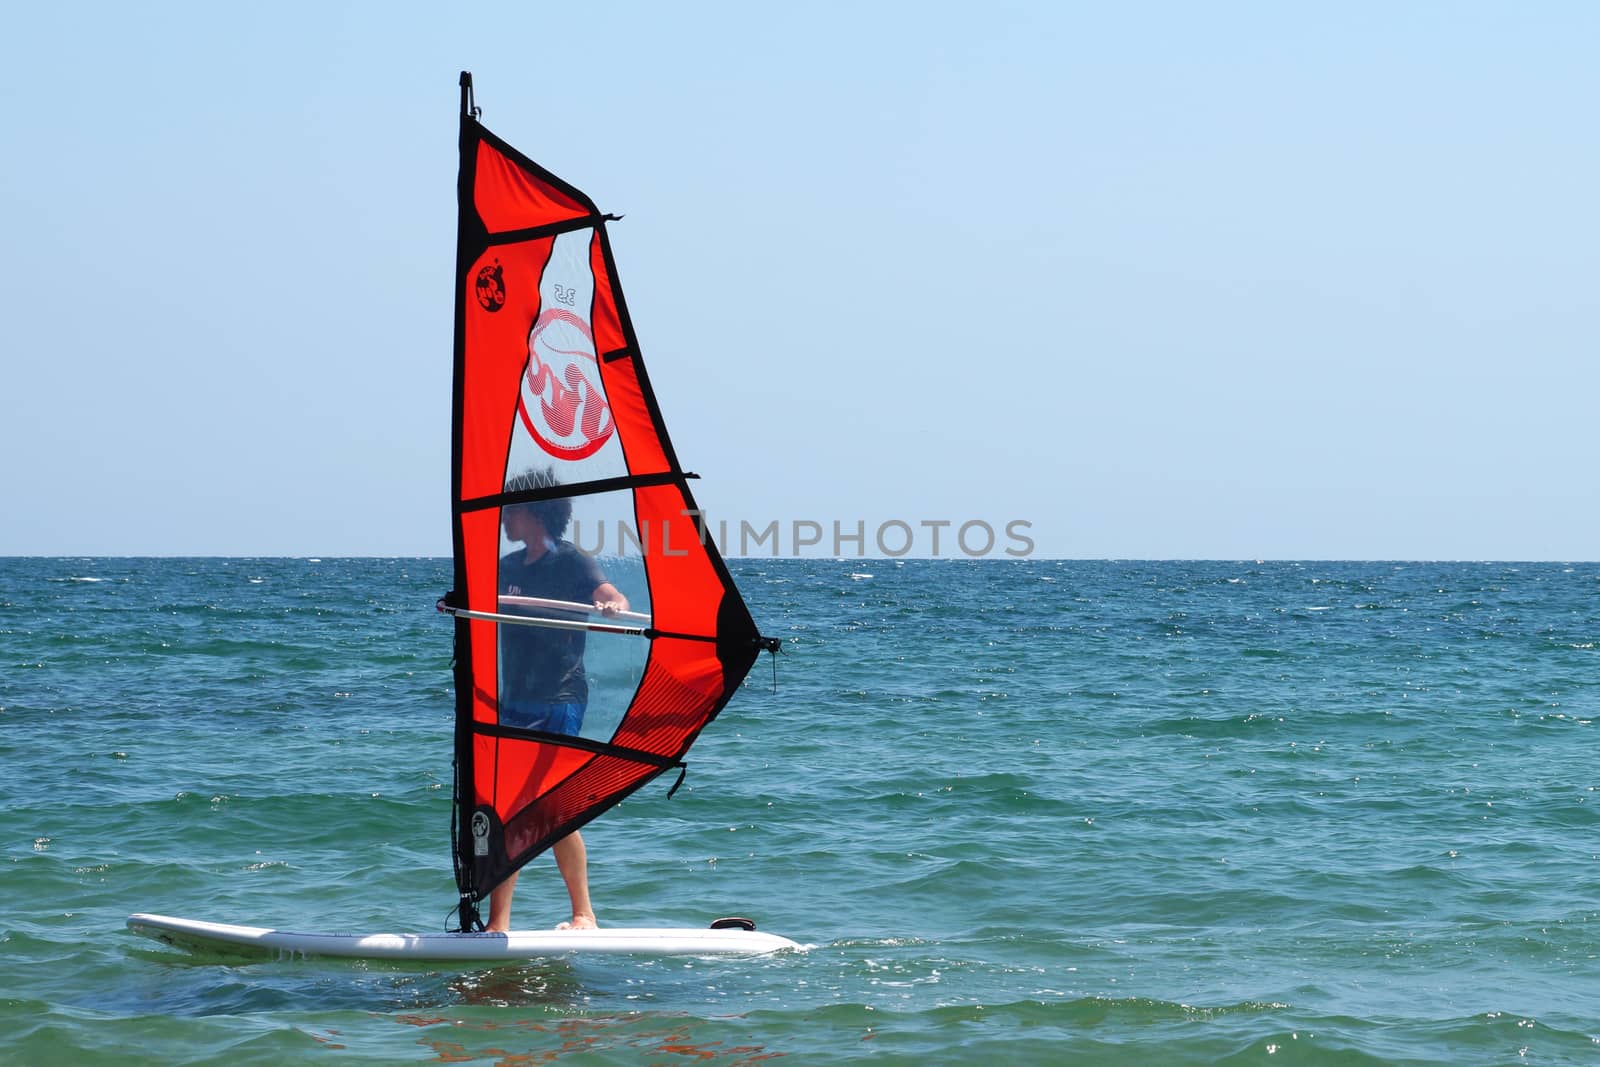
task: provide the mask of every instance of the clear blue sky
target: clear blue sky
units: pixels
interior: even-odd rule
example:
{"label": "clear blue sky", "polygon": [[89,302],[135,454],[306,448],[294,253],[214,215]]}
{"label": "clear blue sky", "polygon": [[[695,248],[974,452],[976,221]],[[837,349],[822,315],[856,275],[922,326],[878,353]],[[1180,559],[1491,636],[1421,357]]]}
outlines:
{"label": "clear blue sky", "polygon": [[447,486],[457,71],[473,69],[487,125],[627,219],[613,228],[620,270],[670,429],[710,513],[737,521],[1030,520],[1038,554],[1074,557],[1595,558],[1600,498],[1593,466],[1597,368],[1600,8],[1592,4],[854,4],[231,5],[21,5],[10,10],[0,47],[3,375],[0,379],[0,554],[441,554],[449,552]]}

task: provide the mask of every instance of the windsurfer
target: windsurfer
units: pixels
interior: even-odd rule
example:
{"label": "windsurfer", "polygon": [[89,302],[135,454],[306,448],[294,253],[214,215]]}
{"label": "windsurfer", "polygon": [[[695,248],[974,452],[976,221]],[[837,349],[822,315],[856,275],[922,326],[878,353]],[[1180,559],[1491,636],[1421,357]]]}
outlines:
{"label": "windsurfer", "polygon": [[[502,626],[501,631],[502,674],[499,721],[504,725],[571,735],[578,735],[589,696],[584,666],[585,632],[529,626]],[[594,560],[562,538],[571,519],[572,499],[562,497],[504,506],[501,518],[506,538],[525,547],[500,558],[499,585],[501,594],[593,603],[596,610],[609,617],[629,609],[627,598],[605,577]],[[571,918],[557,928],[595,928],[596,922],[588,891],[586,850],[581,835],[576,830],[551,846],[571,901]],[[517,872],[512,873],[491,892],[488,931],[508,932]],[[551,488],[559,484],[550,470],[529,470],[508,480],[506,492],[524,492]]]}

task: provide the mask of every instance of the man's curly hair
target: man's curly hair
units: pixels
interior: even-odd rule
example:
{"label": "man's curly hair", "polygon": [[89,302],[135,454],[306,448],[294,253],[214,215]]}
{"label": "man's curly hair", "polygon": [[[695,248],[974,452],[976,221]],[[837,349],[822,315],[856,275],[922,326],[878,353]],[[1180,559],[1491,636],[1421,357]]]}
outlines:
{"label": "man's curly hair", "polygon": [[[510,506],[523,508],[538,519],[549,537],[558,541],[564,536],[572,516],[572,503],[570,497],[557,497]],[[509,478],[504,486],[507,493],[535,491],[553,488],[562,485],[555,476],[552,468],[547,467],[542,469],[531,468]]]}

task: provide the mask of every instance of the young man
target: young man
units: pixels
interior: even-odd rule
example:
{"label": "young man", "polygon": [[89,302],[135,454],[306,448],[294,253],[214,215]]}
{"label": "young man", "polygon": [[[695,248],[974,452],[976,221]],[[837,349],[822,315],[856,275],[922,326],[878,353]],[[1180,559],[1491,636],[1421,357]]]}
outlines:
{"label": "young man", "polygon": [[[578,735],[589,696],[584,666],[585,632],[523,625],[501,625],[500,723],[506,725],[572,735]],[[507,539],[525,546],[501,558],[499,565],[499,590],[502,595],[525,596],[592,604],[608,617],[628,609],[628,600],[605,577],[594,560],[563,539],[573,510],[570,498],[562,497],[503,507],[502,524]],[[571,919],[556,928],[595,928],[596,922],[588,892],[586,850],[580,834],[575,831],[551,847],[571,900]],[[488,931],[503,932],[510,930],[510,911],[517,875],[515,871],[491,892]],[[524,472],[507,482],[507,492],[541,490],[559,484],[549,470]]]}

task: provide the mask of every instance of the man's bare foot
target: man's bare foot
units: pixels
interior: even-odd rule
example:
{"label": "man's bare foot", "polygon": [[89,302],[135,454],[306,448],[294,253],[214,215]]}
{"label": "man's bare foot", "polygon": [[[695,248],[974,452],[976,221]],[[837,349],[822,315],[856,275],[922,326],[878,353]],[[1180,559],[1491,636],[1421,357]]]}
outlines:
{"label": "man's bare foot", "polygon": [[570,921],[559,923],[554,929],[563,930],[597,929],[597,924],[594,916],[585,914],[574,914]]}

